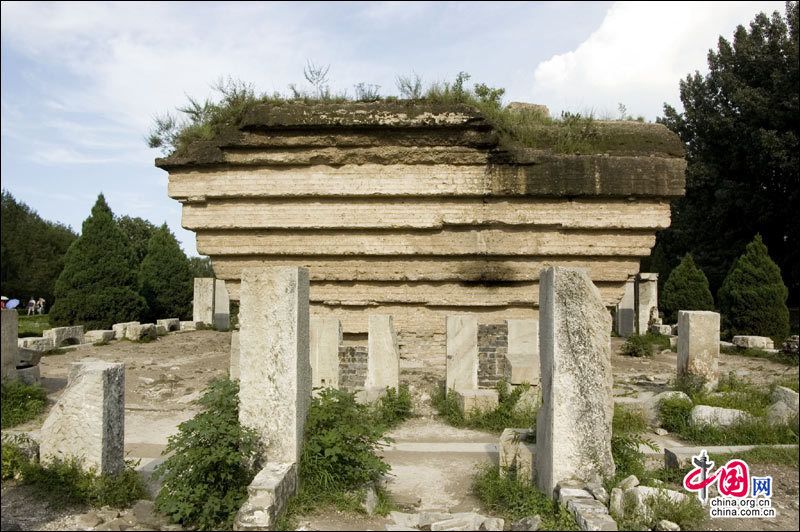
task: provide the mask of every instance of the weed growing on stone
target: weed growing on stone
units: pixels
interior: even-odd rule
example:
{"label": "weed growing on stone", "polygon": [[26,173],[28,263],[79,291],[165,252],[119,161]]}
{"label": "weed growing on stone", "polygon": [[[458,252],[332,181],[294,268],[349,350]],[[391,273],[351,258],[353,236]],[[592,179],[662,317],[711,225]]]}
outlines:
{"label": "weed growing on stone", "polygon": [[258,437],[253,430],[241,427],[239,417],[238,382],[223,378],[212,381],[205,393],[197,402],[205,409],[192,419],[180,424],[178,434],[170,437],[165,453],[169,458],[155,470],[157,476],[163,478],[163,486],[156,499],[156,508],[176,523],[199,530],[230,530],[237,512],[247,496],[247,488],[260,468]]}
{"label": "weed growing on stone", "polygon": [[623,345],[620,352],[624,355],[635,357],[645,357],[652,356],[664,349],[670,349],[669,337],[663,335],[651,333],[647,333],[644,335],[631,335]]}
{"label": "weed growing on stone", "polygon": [[454,390],[445,390],[443,386],[438,387],[433,396],[433,406],[442,417],[452,426],[476,429],[500,434],[506,428],[512,427],[519,428],[534,428],[538,405],[519,402],[523,394],[531,389],[528,385],[520,385],[511,390],[502,379],[496,386],[498,393],[498,405],[495,409],[483,411],[479,410],[465,413],[461,412],[459,405],[458,396]]}
{"label": "weed growing on stone", "polygon": [[612,437],[611,441],[612,455],[615,465],[615,476],[605,482],[608,492],[621,480],[631,475],[635,475],[641,479],[647,476],[644,453],[640,449],[641,445],[653,446],[652,442],[642,435],[647,429],[647,422],[641,414],[628,409],[616,404],[612,424]]}
{"label": "weed growing on stone", "polygon": [[497,466],[486,464],[478,471],[473,480],[473,491],[482,502],[488,511],[507,520],[513,521],[538,514],[542,520],[540,530],[578,530],[577,524],[572,516],[565,508],[560,506],[530,484],[522,480],[514,479],[511,475],[501,476]]}
{"label": "weed growing on stone", "polygon": [[680,501],[672,500],[667,494],[662,492],[647,499],[648,512],[637,511],[633,501],[627,500],[623,502],[623,516],[614,516],[618,523],[619,530],[654,530],[659,521],[666,520],[678,524],[681,530],[695,530],[707,517],[707,513],[696,497],[688,497]]}
{"label": "weed growing on stone", "polygon": [[2,479],[13,478],[33,488],[36,495],[47,498],[48,502],[58,507],[75,504],[87,504],[93,507],[111,506],[117,508],[129,507],[132,503],[146,496],[146,490],[135,468],[139,462],[126,461],[124,469],[116,475],[99,475],[94,470],[84,471],[78,459],[58,460],[45,464],[30,459],[18,446],[11,444],[2,444]]}
{"label": "weed growing on stone", "polygon": [[372,416],[374,423],[382,427],[384,431],[393,428],[413,415],[413,408],[411,396],[407,385],[401,385],[399,389],[391,388],[387,388],[385,394],[374,403],[373,408]]}
{"label": "weed growing on stone", "polygon": [[1,384],[1,413],[0,424],[3,429],[19,425],[35,418],[44,412],[47,401],[46,391],[39,385],[29,385],[17,380],[10,380]]}

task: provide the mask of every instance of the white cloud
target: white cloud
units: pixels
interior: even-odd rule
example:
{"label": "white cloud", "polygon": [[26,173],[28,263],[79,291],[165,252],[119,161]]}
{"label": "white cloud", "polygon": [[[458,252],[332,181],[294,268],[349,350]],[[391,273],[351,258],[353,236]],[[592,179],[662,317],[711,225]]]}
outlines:
{"label": "white cloud", "polygon": [[574,50],[553,56],[536,67],[534,74],[533,101],[549,105],[552,110],[593,111],[598,114],[616,115],[617,103],[624,103],[629,113],[654,119],[663,102],[680,106],[678,82],[694,70],[706,71],[708,49],[716,49],[717,40],[720,35],[730,40],[737,25],[747,25],[759,11],[784,11],[783,2],[744,2],[736,3],[704,2],[617,2],[610,8],[600,27]]}

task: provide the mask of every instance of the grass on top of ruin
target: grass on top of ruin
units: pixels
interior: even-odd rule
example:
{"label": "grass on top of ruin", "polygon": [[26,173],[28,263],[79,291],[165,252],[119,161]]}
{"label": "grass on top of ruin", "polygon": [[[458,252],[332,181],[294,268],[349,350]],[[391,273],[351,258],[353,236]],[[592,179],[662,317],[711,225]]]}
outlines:
{"label": "grass on top of ruin", "polygon": [[[707,392],[698,381],[684,379],[677,382],[676,388],[688,395],[689,399],[681,398],[669,398],[661,401],[659,408],[659,415],[662,427],[688,441],[697,444],[714,445],[798,444],[798,427],[796,419],[782,422],[769,418],[768,408],[773,402],[772,395],[775,387],[788,384],[797,390],[797,382],[789,379],[778,379],[770,385],[756,385],[731,373],[721,378],[714,392]],[[692,424],[691,419],[691,412],[694,406],[703,405],[743,411],[744,415],[740,421],[727,426],[712,424]]]}
{"label": "grass on top of ruin", "polygon": [[[422,79],[415,74],[396,77],[398,96],[381,96],[378,86],[365,83],[355,84],[353,93],[331,91],[327,77],[327,67],[320,67],[309,62],[303,72],[309,84],[308,91],[291,84],[289,95],[278,92],[257,94],[253,85],[229,77],[220,79],[211,87],[220,95],[217,101],[207,99],[203,102],[189,97],[186,105],[177,109],[183,118],[167,113],[156,118],[147,140],[149,147],[161,149],[164,154],[185,155],[192,142],[212,140],[226,129],[240,125],[248,113],[257,105],[290,103],[301,104],[363,102],[400,102],[410,106],[424,104],[467,105],[479,111],[498,131],[502,143],[511,147],[518,146],[551,150],[557,153],[584,153],[602,148],[606,135],[591,112],[587,114],[563,112],[559,118],[551,118],[542,106],[534,106],[510,109],[501,105],[505,89],[491,87],[482,83],[468,84],[471,75],[461,71],[453,81],[435,82],[423,87]],[[618,120],[634,120],[621,104]],[[637,117],[635,121],[644,121],[643,117]]]}
{"label": "grass on top of ruin", "polygon": [[446,390],[443,383],[437,387],[432,395],[433,406],[449,425],[456,427],[481,430],[499,434],[507,428],[535,428],[536,414],[538,410],[537,401],[528,400],[528,392],[533,391],[529,385],[518,385],[511,391],[505,381],[501,380],[496,385],[498,396],[498,404],[496,408],[489,410],[475,410],[468,412],[462,412],[459,403],[458,394],[453,390]]}
{"label": "grass on top of ruin", "polygon": [[42,336],[43,331],[51,328],[48,314],[42,315],[33,315],[29,316],[23,315],[18,315],[18,338],[33,337]]}

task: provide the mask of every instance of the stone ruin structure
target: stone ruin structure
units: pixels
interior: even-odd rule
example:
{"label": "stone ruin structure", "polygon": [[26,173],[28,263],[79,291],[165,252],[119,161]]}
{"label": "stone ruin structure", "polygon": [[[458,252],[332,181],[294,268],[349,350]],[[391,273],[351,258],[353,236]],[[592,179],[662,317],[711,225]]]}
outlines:
{"label": "stone ruin structure", "polygon": [[586,268],[608,308],[620,301],[627,280],[638,272],[640,258],[649,255],[657,231],[670,225],[670,200],[683,194],[685,161],[680,140],[662,125],[631,122],[597,122],[593,148],[580,153],[562,153],[554,126],[543,126],[537,148],[522,147],[505,139],[479,112],[467,106],[398,102],[309,104],[305,103],[261,104],[248,113],[239,127],[226,130],[213,140],[195,142],[183,152],[156,161],[157,166],[169,172],[169,195],[183,204],[182,226],[197,233],[197,251],[210,256],[217,279],[224,280],[232,300],[239,300],[242,271],[249,267],[286,266],[309,268],[311,317],[340,319],[344,341],[364,342],[371,314],[392,315],[402,357],[442,366],[446,353],[446,315],[473,313],[487,326],[511,319],[537,319],[539,271],[548,266]]}

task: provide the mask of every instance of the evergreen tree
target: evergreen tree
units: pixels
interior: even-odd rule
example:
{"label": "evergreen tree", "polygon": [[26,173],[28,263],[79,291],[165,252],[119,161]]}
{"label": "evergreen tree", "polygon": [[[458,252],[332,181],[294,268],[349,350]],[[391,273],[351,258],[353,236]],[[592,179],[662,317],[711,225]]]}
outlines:
{"label": "evergreen tree", "polygon": [[793,298],[800,294],[800,225],[796,220],[800,205],[800,101],[798,93],[800,62],[798,58],[798,5],[796,1],[786,3],[785,15],[758,13],[748,28],[737,26],[732,42],[720,37],[716,50],[708,51],[708,74],[693,73],[679,83],[684,112],[665,104],[665,118],[658,120],[680,136],[687,148],[686,195],[672,204],[672,226],[659,233],[656,248],[667,261],[655,265],[663,277],[689,251],[707,275],[713,292],[718,290],[730,266],[742,252],[754,234],[760,233],[786,277]]}
{"label": "evergreen tree", "polygon": [[152,223],[139,217],[121,216],[117,221],[120,228],[127,239],[130,247],[132,249],[134,260],[134,264],[140,265],[147,253],[149,240],[158,229]]}
{"label": "evergreen tree", "polygon": [[726,277],[718,294],[718,299],[725,326],[731,335],[740,334],[766,336],[782,340],[789,332],[789,314],[787,305],[788,291],[782,280],[780,269],[770,257],[767,248],[763,242],[760,235],[756,235],[753,241],[747,245],[745,253],[736,262]]}
{"label": "evergreen tree", "polygon": [[147,302],[150,310],[148,321],[172,317],[190,319],[193,293],[193,280],[188,260],[174,236],[165,223],[152,234],[147,245],[147,253],[141,264],[139,272],[140,292]]}
{"label": "evergreen tree", "polygon": [[693,260],[691,254],[687,254],[676,268],[671,272],[662,292],[661,305],[665,313],[665,317],[668,321],[673,323],[677,321],[677,314],[679,310],[714,310],[714,302],[706,276],[696,265]]}
{"label": "evergreen tree", "polygon": [[148,311],[145,301],[138,293],[138,283],[131,250],[125,236],[117,225],[103,195],[100,194],[89,216],[83,223],[81,236],[69,247],[64,262],[64,267],[55,285],[56,301],[50,312],[51,323],[55,326],[78,324],[90,329],[110,329],[113,323],[138,320]]}

